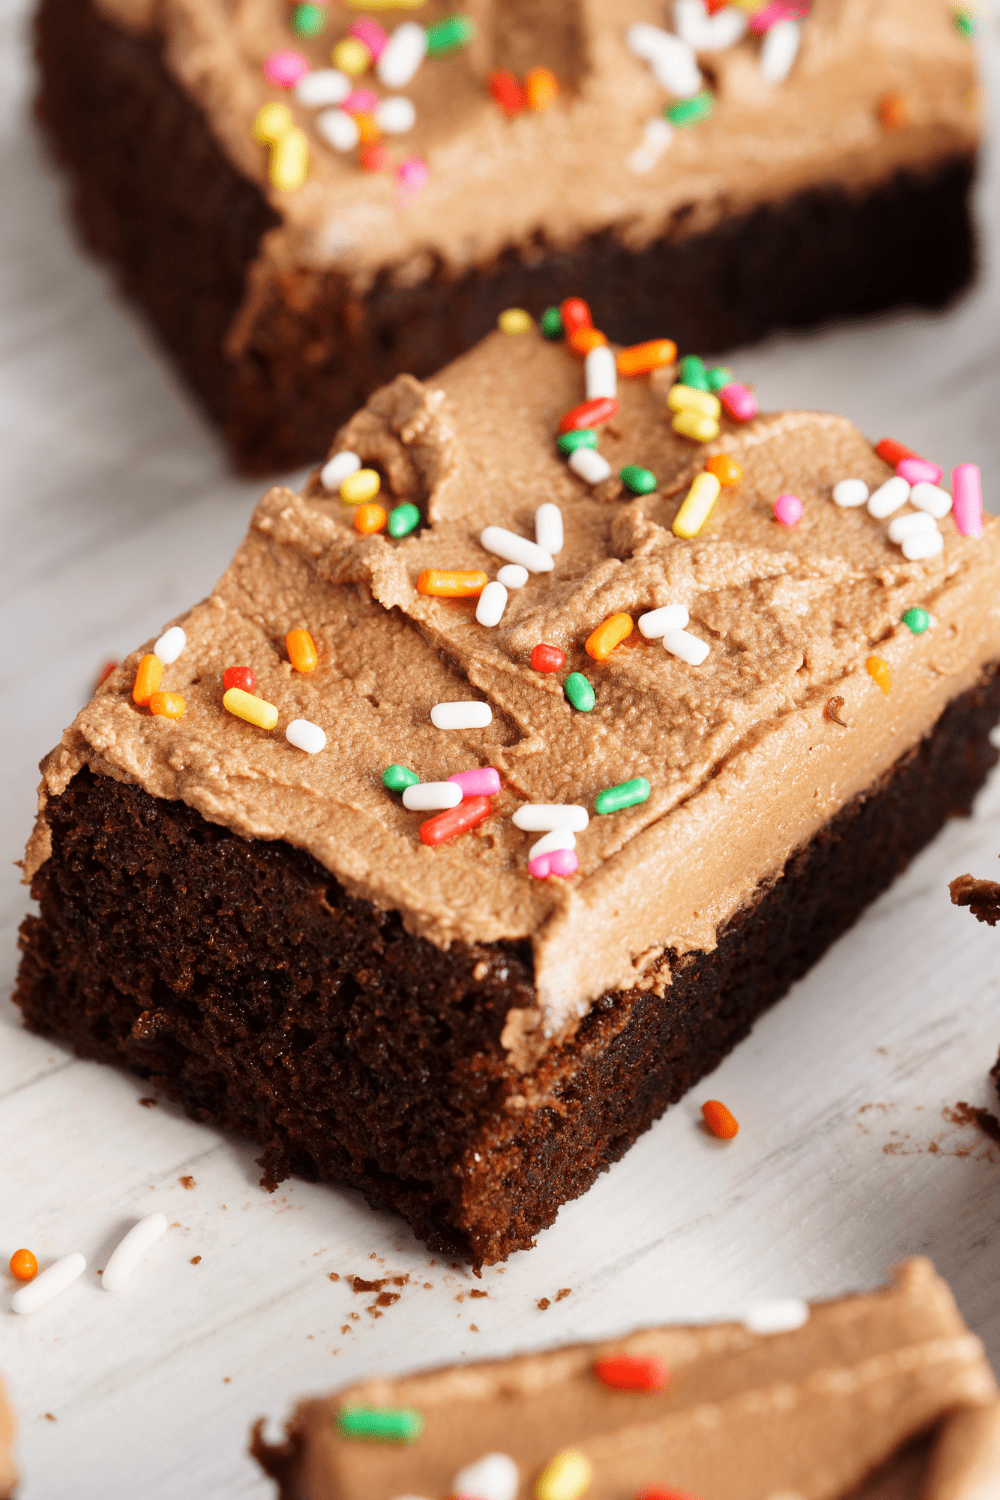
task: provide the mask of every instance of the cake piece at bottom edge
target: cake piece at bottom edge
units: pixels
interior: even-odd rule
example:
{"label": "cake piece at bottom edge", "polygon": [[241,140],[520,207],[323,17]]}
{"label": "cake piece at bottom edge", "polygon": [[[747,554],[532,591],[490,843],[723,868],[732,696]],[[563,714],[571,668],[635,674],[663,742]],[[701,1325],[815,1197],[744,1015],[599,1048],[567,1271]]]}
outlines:
{"label": "cake piece at bottom edge", "polygon": [[[508,1500],[551,1494],[542,1477],[557,1455],[574,1454],[577,1500],[632,1500],[640,1494],[681,1495],[691,1500],[947,1500],[986,1500],[1000,1491],[1000,1398],[980,1341],[969,1333],[946,1285],[926,1258],[899,1266],[887,1289],[801,1308],[801,1325],[781,1332],[752,1332],[769,1310],[758,1306],[743,1321],[645,1330],[618,1339],[492,1362],[455,1366],[397,1379],[374,1379],[298,1405],[288,1424],[285,1444],[268,1448],[256,1428],[253,1450],[267,1472],[279,1481],[281,1500],[390,1500],[403,1495],[439,1500],[458,1495],[500,1497],[501,1490],[468,1488],[468,1468],[492,1453],[507,1456]],[[409,1413],[409,1441],[357,1437],[367,1411],[385,1423],[387,1411]]]}
{"label": "cake piece at bottom edge", "polygon": [[14,1444],[16,1425],[14,1414],[7,1398],[3,1382],[0,1380],[0,1500],[13,1500],[18,1484],[18,1473],[14,1460]]}

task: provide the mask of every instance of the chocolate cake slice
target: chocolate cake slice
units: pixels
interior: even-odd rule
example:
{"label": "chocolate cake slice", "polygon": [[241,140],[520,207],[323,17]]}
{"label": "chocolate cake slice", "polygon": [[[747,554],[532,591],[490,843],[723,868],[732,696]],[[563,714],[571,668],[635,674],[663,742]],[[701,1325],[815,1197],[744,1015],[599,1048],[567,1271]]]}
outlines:
{"label": "chocolate cake slice", "polygon": [[985,1500],[1000,1489],[1000,1397],[979,1340],[970,1335],[947,1287],[926,1259],[905,1262],[886,1289],[831,1302],[751,1309],[746,1322],[650,1329],[613,1341],[363,1383],[299,1405],[288,1424],[286,1444],[269,1448],[255,1435],[254,1452],[280,1486],[281,1500],[390,1500],[399,1495],[477,1500],[544,1500],[557,1493],[569,1500],[670,1500],[775,1500],[779,1495],[811,1500]]}
{"label": "chocolate cake slice", "polygon": [[37,27],[41,119],[72,180],[74,213],[87,244],[111,260],[245,469],[267,473],[320,458],[333,431],[379,386],[403,371],[426,377],[487,333],[504,307],[522,305],[537,316],[571,284],[590,299],[607,334],[628,343],[655,326],[700,353],[733,347],[773,331],[902,305],[941,306],[969,281],[974,261],[968,197],[980,137],[969,20],[942,0],[814,1],[796,5],[740,4],[713,15],[697,0],[469,0],[457,20],[444,0],[359,15],[356,3],[295,4],[274,0],[42,0]]}
{"label": "chocolate cake slice", "polygon": [[[41,913],[26,920],[17,999],[29,1027],[68,1039],[82,1054],[133,1067],[201,1117],[260,1141],[268,1183],[292,1173],[344,1181],[405,1215],[419,1236],[480,1266],[523,1247],[740,1039],[954,813],[965,813],[996,755],[987,734],[1000,713],[994,605],[1000,573],[1000,522],[917,510],[919,496],[845,418],[796,410],[740,422],[705,417],[715,396],[675,382],[673,366],[618,380],[616,398],[591,397],[608,417],[599,440],[574,408],[615,361],[607,347],[586,360],[532,332],[492,335],[426,385],[400,376],[348,423],[303,494],[272,488],[214,592],[150,652],[133,654],[106,680],[43,764],[39,817],[25,864]],[[705,421],[715,439],[696,443],[676,429]],[[622,366],[669,353],[662,341]]]}

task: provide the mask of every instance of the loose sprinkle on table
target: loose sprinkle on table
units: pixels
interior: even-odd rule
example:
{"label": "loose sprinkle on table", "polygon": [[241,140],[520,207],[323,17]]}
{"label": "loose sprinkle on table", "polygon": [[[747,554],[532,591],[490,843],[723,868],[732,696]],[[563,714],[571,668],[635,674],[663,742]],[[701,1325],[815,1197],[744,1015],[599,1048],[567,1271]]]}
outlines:
{"label": "loose sprinkle on table", "polygon": [[421,1436],[424,1426],[424,1419],[421,1413],[411,1408],[359,1406],[342,1409],[337,1416],[337,1426],[342,1435],[359,1440],[407,1443],[415,1441]]}
{"label": "loose sprinkle on table", "polygon": [[546,674],[553,673],[561,669],[565,662],[565,652],[555,646],[544,643],[538,643],[531,652],[530,662],[533,669]]}
{"label": "loose sprinkle on table", "polygon": [[109,1292],[117,1292],[122,1290],[139,1261],[149,1248],[167,1231],[167,1220],[164,1214],[158,1212],[145,1217],[132,1227],[114,1250],[102,1273],[102,1287]]}
{"label": "loose sprinkle on table", "polygon": [[608,618],[593,631],[585,643],[585,650],[594,660],[601,661],[607,658],[616,647],[631,634],[633,627],[633,619],[626,613],[617,613]]}
{"label": "loose sprinkle on table", "polygon": [[86,1259],[80,1252],[73,1252],[52,1264],[12,1295],[11,1310],[20,1315],[30,1314],[46,1304],[66,1289],[81,1276],[86,1267]]}
{"label": "loose sprinkle on table", "polygon": [[389,791],[400,792],[419,783],[419,777],[414,771],[400,764],[393,764],[386,768],[382,774],[382,783]]}
{"label": "loose sprinkle on table", "polygon": [[914,635],[919,635],[925,632],[930,626],[930,614],[921,607],[912,607],[903,612],[901,620]]}
{"label": "loose sprinkle on table", "polygon": [[888,663],[882,658],[872,655],[866,659],[866,670],[876,684],[884,694],[888,695],[890,691],[890,671]]}
{"label": "loose sprinkle on table", "polygon": [[186,634],[181,626],[177,625],[171,627],[161,635],[154,645],[153,653],[163,664],[172,664],[182,653],[187,643]]}
{"label": "loose sprinkle on table", "polygon": [[586,1456],[577,1450],[564,1450],[553,1457],[543,1470],[536,1483],[535,1492],[536,1500],[578,1500],[590,1484],[593,1474],[591,1463]]}
{"label": "loose sprinkle on table", "polygon": [[250,666],[230,666],[224,670],[222,678],[224,690],[231,688],[238,688],[248,693],[252,693],[256,684],[255,674]]}
{"label": "loose sprinkle on table", "polygon": [[223,694],[223,706],[230,713],[262,729],[269,731],[274,729],[278,720],[278,709],[273,705],[238,688],[230,688]]}
{"label": "loose sprinkle on table", "polygon": [[601,791],[595,798],[595,814],[606,815],[620,811],[647,801],[651,793],[650,783],[645,777],[637,776],[625,782]]}
{"label": "loose sprinkle on table", "polygon": [[402,792],[402,804],[408,811],[428,811],[455,808],[463,799],[463,789],[449,781],[419,783],[407,786]]}
{"label": "loose sprinkle on table", "polygon": [[448,782],[457,785],[465,797],[476,796],[495,796],[501,791],[501,779],[498,771],[492,767],[477,767],[461,772],[454,773],[448,777]]}
{"label": "loose sprinkle on table", "polygon": [[471,829],[486,819],[492,812],[492,805],[488,797],[469,797],[463,799],[458,805],[425,822],[420,826],[419,835],[421,842],[430,847],[435,847]]}
{"label": "loose sprinkle on table", "polygon": [[780,524],[790,528],[796,526],[803,515],[803,505],[801,499],[793,493],[784,493],[776,499],[773,506],[775,518]]}
{"label": "loose sprinkle on table", "polygon": [[186,710],[186,702],[182,695],[172,692],[161,691],[151,693],[148,704],[151,715],[176,721],[183,717]]}
{"label": "loose sprinkle on table", "polygon": [[705,1123],[712,1134],[721,1139],[731,1139],[735,1137],[739,1129],[738,1123],[730,1111],[722,1102],[715,1100],[708,1100],[702,1106],[702,1112]]}
{"label": "loose sprinkle on table", "polygon": [[705,524],[718,497],[721,487],[720,482],[715,473],[706,471],[696,476],[673,522],[672,529],[674,534],[685,539],[690,539],[697,535]]}
{"label": "loose sprinkle on table", "polygon": [[591,684],[581,673],[573,672],[568,675],[564,683],[564,693],[571,705],[580,712],[590,712],[595,706],[595,693]]}
{"label": "loose sprinkle on table", "polygon": [[345,477],[339,487],[341,497],[346,503],[354,505],[373,500],[380,490],[381,480],[379,473],[371,468],[361,468]]}
{"label": "loose sprinkle on table", "polygon": [[519,335],[529,332],[532,326],[531,316],[525,310],[518,308],[512,308],[501,312],[498,318],[498,326],[501,332],[510,335]]}
{"label": "loose sprinkle on table", "polygon": [[420,524],[421,514],[418,506],[412,503],[404,503],[393,509],[388,516],[388,533],[395,538],[401,538],[411,533]]}
{"label": "loose sprinkle on table", "polygon": [[15,1251],[10,1258],[9,1267],[12,1274],[17,1280],[27,1283],[33,1280],[38,1272],[38,1262],[33,1252],[28,1249],[23,1248]]}
{"label": "loose sprinkle on table", "polygon": [[489,581],[486,573],[480,570],[452,570],[424,569],[418,577],[416,587],[419,593],[433,597],[458,598],[477,597],[483,590]]}
{"label": "loose sprinkle on table", "polygon": [[316,754],[322,751],[327,743],[326,733],[321,727],[310,721],[301,718],[292,720],[288,725],[285,732],[287,741],[294,747],[308,754]]}
{"label": "loose sprinkle on table", "polygon": [[163,673],[163,664],[154,654],[150,653],[143,656],[138,667],[132,694],[134,702],[140,706],[148,706],[151,695],[160,689]]}
{"label": "loose sprinkle on table", "polygon": [[301,674],[311,674],[318,666],[318,653],[311,634],[303,629],[294,629],[286,634],[286,647],[292,667]]}
{"label": "loose sprinkle on table", "polygon": [[480,545],[489,553],[501,557],[504,561],[522,565],[533,573],[551,572],[554,567],[554,559],[549,552],[537,544],[503,527],[492,525],[484,528],[479,536]]}
{"label": "loose sprinkle on table", "polygon": [[465,700],[436,703],[432,708],[430,718],[435,727],[444,730],[459,730],[483,728],[492,722],[492,710],[489,704],[483,701]]}
{"label": "loose sprinkle on table", "polygon": [[596,1378],[604,1385],[612,1389],[646,1392],[656,1392],[665,1388],[669,1381],[669,1370],[663,1361],[654,1355],[638,1355],[619,1354],[606,1356],[596,1359],[593,1367]]}

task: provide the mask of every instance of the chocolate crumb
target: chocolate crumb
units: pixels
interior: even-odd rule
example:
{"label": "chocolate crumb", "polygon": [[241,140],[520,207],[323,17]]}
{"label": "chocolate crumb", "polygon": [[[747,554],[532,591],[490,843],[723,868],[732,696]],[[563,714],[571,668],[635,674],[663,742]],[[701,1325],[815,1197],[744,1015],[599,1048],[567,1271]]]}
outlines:
{"label": "chocolate crumb", "polygon": [[480,1331],[475,1323],[470,1323],[469,1327],[471,1331],[479,1332]]}
{"label": "chocolate crumb", "polygon": [[538,1310],[547,1310],[551,1304],[550,1303],[550,1299],[544,1297],[538,1300],[537,1304]]}
{"label": "chocolate crumb", "polygon": [[190,1265],[197,1265],[201,1263],[202,1258],[199,1254],[190,1259]]}
{"label": "chocolate crumb", "polygon": [[409,1274],[404,1274],[403,1275],[392,1277],[392,1284],[400,1287],[408,1284],[410,1279]]}
{"label": "chocolate crumb", "polygon": [[222,1382],[227,1384],[232,1382],[230,1377],[224,1377]]}
{"label": "chocolate crumb", "polygon": [[400,1300],[400,1293],[382,1291],[378,1296],[376,1304],[379,1307],[388,1307]]}
{"label": "chocolate crumb", "polygon": [[158,1102],[157,1098],[149,1096],[139,1097],[138,1103],[143,1107],[151,1108],[156,1106]]}
{"label": "chocolate crumb", "polygon": [[573,1290],[569,1288],[559,1289],[555,1300],[558,1302],[569,1296]]}
{"label": "chocolate crumb", "polygon": [[329,1275],[329,1279],[333,1282],[338,1282],[340,1278],[339,1273],[331,1272]]}
{"label": "chocolate crumb", "polygon": [[944,1110],[945,1117],[957,1125],[975,1125],[990,1139],[1000,1145],[1000,1119],[983,1107],[970,1106],[966,1101],[959,1101],[952,1110]]}
{"label": "chocolate crumb", "polygon": [[841,727],[848,728],[848,724],[839,716],[839,709],[843,706],[845,699],[841,696],[837,696],[829,700],[825,709],[825,715],[830,719]]}
{"label": "chocolate crumb", "polygon": [[351,1279],[354,1294],[380,1292],[388,1282],[389,1278],[373,1280],[367,1280],[355,1275]]}
{"label": "chocolate crumb", "polygon": [[44,1415],[45,1419],[51,1422],[55,1423],[58,1419],[51,1413],[47,1411]]}
{"label": "chocolate crumb", "polygon": [[196,1182],[192,1175],[186,1175],[179,1178],[179,1182],[185,1190],[193,1190],[196,1186]]}
{"label": "chocolate crumb", "polygon": [[483,1299],[488,1298],[488,1292],[480,1289],[471,1289],[469,1293],[470,1298],[477,1299]]}
{"label": "chocolate crumb", "polygon": [[429,1282],[425,1282],[423,1285],[423,1289],[433,1289],[433,1284]]}
{"label": "chocolate crumb", "polygon": [[347,1334],[353,1331],[349,1325],[343,1325],[341,1329],[342,1335]]}

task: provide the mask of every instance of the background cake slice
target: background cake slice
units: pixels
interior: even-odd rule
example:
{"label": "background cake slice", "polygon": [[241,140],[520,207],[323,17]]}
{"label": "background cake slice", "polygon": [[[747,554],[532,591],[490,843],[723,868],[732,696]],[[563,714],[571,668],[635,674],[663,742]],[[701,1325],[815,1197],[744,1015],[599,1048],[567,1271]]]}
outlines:
{"label": "background cake slice", "polygon": [[[794,411],[722,426],[715,441],[697,445],[674,430],[672,368],[618,382],[619,409],[598,440],[612,477],[588,485],[555,447],[556,430],[585,392],[582,362],[536,333],[492,336],[427,386],[401,376],[345,427],[333,449],[378,476],[386,506],[414,506],[420,524],[405,537],[358,532],[354,508],[315,475],[303,495],[272,489],[215,593],[181,620],[187,644],[163,669],[162,689],[187,705],[177,720],[136,705],[137,652],[108,679],[45,762],[40,815],[26,863],[41,915],[27,919],[17,999],[30,1026],[68,1038],[85,1054],[139,1068],[194,1113],[259,1140],[268,1181],[292,1173],[344,1180],[406,1215],[419,1236],[481,1265],[521,1247],[725,1054],[953,813],[965,811],[996,755],[986,736],[1000,709],[992,610],[1000,568],[1000,526],[987,516],[980,535],[962,535],[950,514],[935,522],[936,555],[907,559],[886,520],[831,500],[842,479],[877,489],[893,470],[845,419]],[[502,620],[484,627],[475,598],[444,598],[416,587],[429,571],[493,574],[506,564],[480,544],[487,525],[530,539],[539,502],[560,506],[566,541],[549,568],[510,590]],[[496,769],[500,791],[479,800],[475,827],[436,846],[382,775],[394,765],[426,785],[481,767]],[[579,806],[587,826],[571,838],[577,873],[538,879],[528,870],[536,838],[512,818],[526,804]],[[683,607],[697,665],[636,629],[600,661],[585,646],[602,622]],[[720,460],[740,470],[695,536],[674,533],[689,491]],[[269,733],[226,712],[225,671],[249,666],[277,728]],[[488,708],[485,728],[439,729],[435,706],[460,701]],[[285,637],[304,628],[319,648],[315,671],[296,670]],[[327,748],[309,755],[284,738],[293,720],[325,733]],[[655,487],[637,496],[616,475],[627,464],[651,474]],[[794,492],[803,510],[794,527],[775,520],[775,501]],[[565,656],[555,673],[531,665],[538,643]],[[594,707],[573,706],[572,676],[590,683]],[[613,813],[600,812],[613,789],[642,787]]]}

